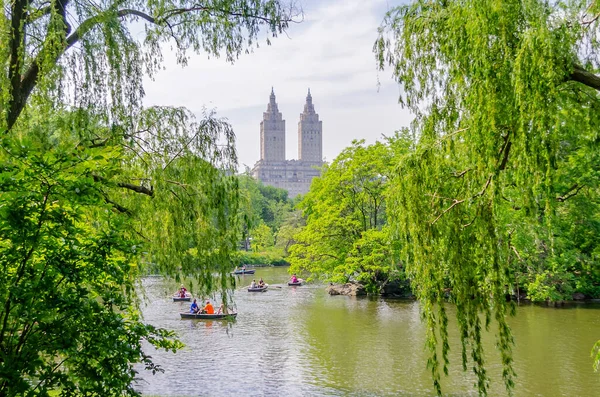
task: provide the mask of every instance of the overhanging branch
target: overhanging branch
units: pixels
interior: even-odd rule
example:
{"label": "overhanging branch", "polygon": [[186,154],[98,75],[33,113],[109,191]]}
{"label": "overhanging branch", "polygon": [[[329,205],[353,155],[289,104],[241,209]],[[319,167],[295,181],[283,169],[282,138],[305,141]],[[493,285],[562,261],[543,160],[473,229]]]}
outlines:
{"label": "overhanging branch", "polygon": [[581,186],[576,183],[566,192],[566,193],[561,196],[557,197],[556,200],[560,202],[563,202],[572,197],[578,194],[581,189],[585,187],[585,185],[581,185]]}
{"label": "overhanging branch", "polygon": [[570,76],[569,76],[571,80],[576,81],[594,89],[600,91],[600,77],[586,70],[579,65],[575,64],[573,71]]}
{"label": "overhanging branch", "polygon": [[[81,23],[74,32],[69,35],[70,27],[63,16],[66,37],[64,48],[56,49],[50,53],[48,47],[44,46],[38,53],[28,69],[21,76],[20,71],[22,64],[21,56],[19,52],[24,36],[20,27],[25,17],[25,0],[15,0],[12,4],[11,14],[12,36],[10,42],[11,51],[9,73],[9,80],[11,80],[11,95],[12,99],[7,119],[8,131],[12,128],[22,111],[37,81],[41,66],[45,62],[56,63],[62,55],[86,34],[105,19],[115,15],[113,10],[105,11],[91,17]],[[144,12],[133,9],[122,9],[115,12],[118,18],[133,16],[139,17],[155,25],[166,25],[171,31],[171,35],[177,40],[172,30],[172,25],[168,19],[181,14],[199,12],[212,14],[217,18],[241,18],[258,20],[272,25],[274,20],[266,16],[248,14],[244,11],[216,8],[197,5],[189,8],[177,8],[166,11],[163,15],[154,17]],[[59,0],[57,4],[60,9],[59,14],[64,11],[69,0]],[[293,21],[291,15],[281,20],[280,30],[288,23]]]}
{"label": "overhanging branch", "polygon": [[[131,184],[123,182],[116,182],[115,185],[119,187],[134,191],[138,193],[144,194],[152,197],[155,194],[152,187],[148,188],[144,186]],[[106,178],[96,175],[92,175],[94,181],[99,182],[110,182]]]}
{"label": "overhanging branch", "polygon": [[[451,210],[456,206],[465,202],[468,199],[454,199],[452,204],[438,215],[431,223],[431,225],[435,224],[441,217]],[[487,180],[485,184],[480,192],[474,194],[469,200],[473,200],[478,197],[483,196],[490,185],[490,184],[492,180],[492,176],[490,175]],[[469,226],[472,221],[470,223],[465,226],[465,227]]]}
{"label": "overhanging branch", "polygon": [[116,210],[122,213],[131,214],[132,214],[132,211],[121,205],[109,199],[108,196],[104,195],[105,202],[112,205]]}

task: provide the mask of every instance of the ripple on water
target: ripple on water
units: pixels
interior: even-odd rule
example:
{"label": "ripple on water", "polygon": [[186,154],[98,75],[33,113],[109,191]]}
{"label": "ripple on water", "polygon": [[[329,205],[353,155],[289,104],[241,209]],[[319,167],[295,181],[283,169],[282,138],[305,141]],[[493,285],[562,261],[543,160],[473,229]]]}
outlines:
{"label": "ripple on water", "polygon": [[[166,372],[155,376],[142,371],[136,388],[144,394],[167,396],[228,396],[253,395],[276,396],[430,396],[434,394],[429,373],[425,368],[424,329],[420,319],[418,304],[413,302],[325,295],[323,286],[288,287],[286,268],[260,268],[256,274],[271,285],[265,293],[248,293],[244,287],[234,293],[238,317],[236,322],[181,320],[178,313],[189,309],[189,303],[171,302],[171,294],[179,285],[159,278],[144,279],[148,305],[143,310],[145,320],[154,325],[176,331],[186,347],[176,354],[148,350],[155,360]],[[600,377],[592,371],[589,353],[600,328],[599,308],[559,310],[524,306],[511,321],[517,346],[515,350],[515,365],[518,375],[515,396],[597,396],[600,389]],[[454,342],[451,347],[451,377],[442,381],[449,396],[473,396],[473,374],[460,371],[460,348]],[[494,350],[494,333],[486,336],[488,370],[493,378],[490,395],[506,395],[499,376],[500,366]],[[458,333],[452,320],[454,312],[451,306],[449,310],[451,336],[456,337]],[[241,277],[238,285],[248,285],[251,279]]]}

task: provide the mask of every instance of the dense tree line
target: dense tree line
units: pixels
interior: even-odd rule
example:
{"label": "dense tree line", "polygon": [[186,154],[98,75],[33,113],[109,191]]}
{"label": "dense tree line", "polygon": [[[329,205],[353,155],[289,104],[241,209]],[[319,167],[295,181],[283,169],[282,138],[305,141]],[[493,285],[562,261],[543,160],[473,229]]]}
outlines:
{"label": "dense tree line", "polygon": [[[298,206],[308,224],[295,237],[297,244],[292,247],[290,259],[293,265],[293,271],[310,273],[327,281],[344,282],[355,280],[367,284],[372,292],[380,292],[382,284],[392,280],[392,275],[404,277],[398,241],[390,231],[391,222],[387,213],[388,200],[398,188],[398,166],[402,167],[414,156],[415,142],[406,133],[402,138],[388,139],[366,147],[363,142],[355,142],[353,146],[344,150],[331,164],[325,167],[321,178],[316,180],[309,193]],[[588,188],[570,197],[559,197],[562,207],[555,217],[554,254],[550,256],[543,240],[535,240],[544,226],[535,224],[528,225],[523,222],[523,213],[506,200],[502,221],[513,226],[511,237],[511,249],[520,259],[509,264],[511,279],[507,293],[515,298],[540,302],[570,300],[575,296],[600,298],[600,268],[597,261],[598,211],[595,193]],[[578,168],[597,168],[598,163],[594,163],[594,157],[591,153],[580,160],[569,159]],[[389,249],[369,251],[375,247],[368,240],[372,237]],[[582,147],[575,139],[568,144],[573,147]],[[577,174],[570,169],[567,174],[572,178]],[[360,261],[371,261],[368,267]],[[370,257],[379,251],[380,257]],[[393,209],[397,203],[390,202]],[[444,288],[449,288],[447,281]]]}
{"label": "dense tree line", "polygon": [[289,247],[294,241],[294,236],[299,222],[303,221],[295,206],[299,199],[289,199],[287,190],[265,185],[255,179],[247,173],[239,176],[239,180],[241,203],[241,209],[240,213],[242,226],[242,249],[248,252],[240,253],[239,264],[288,264],[285,259]]}

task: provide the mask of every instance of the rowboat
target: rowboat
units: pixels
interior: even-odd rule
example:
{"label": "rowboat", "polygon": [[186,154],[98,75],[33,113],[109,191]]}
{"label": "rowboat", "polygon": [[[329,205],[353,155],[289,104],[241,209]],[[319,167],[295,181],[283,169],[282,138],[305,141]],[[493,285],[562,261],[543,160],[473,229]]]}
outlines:
{"label": "rowboat", "polygon": [[265,286],[259,287],[258,286],[254,288],[250,287],[248,287],[248,292],[263,292],[267,291],[268,287],[268,284],[263,285]]}
{"label": "rowboat", "polygon": [[231,274],[253,274],[255,273],[255,269],[238,269],[240,270],[236,270]]}
{"label": "rowboat", "polygon": [[203,319],[207,320],[220,319],[235,318],[237,315],[237,313],[226,314],[222,313],[218,314],[205,314],[197,313],[181,312],[180,315],[181,319]]}
{"label": "rowboat", "polygon": [[301,286],[303,282],[303,279],[298,279],[298,281],[296,282],[288,282],[288,286]]}
{"label": "rowboat", "polygon": [[191,301],[191,295],[190,293],[186,293],[185,297],[182,297],[178,294],[177,294],[172,297],[173,301],[173,302],[184,301]]}

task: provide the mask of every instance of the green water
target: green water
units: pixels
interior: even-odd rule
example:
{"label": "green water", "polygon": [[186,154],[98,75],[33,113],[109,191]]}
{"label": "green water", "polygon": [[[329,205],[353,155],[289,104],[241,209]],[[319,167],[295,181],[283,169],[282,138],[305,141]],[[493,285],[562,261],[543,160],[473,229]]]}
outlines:
{"label": "green water", "polygon": [[[166,373],[153,376],[142,372],[137,388],[145,394],[187,396],[278,395],[299,396],[434,396],[431,378],[425,367],[427,356],[424,346],[424,326],[420,320],[418,302],[326,295],[323,284],[289,287],[285,284],[288,277],[286,268],[258,268],[255,276],[241,276],[235,296],[238,319],[232,324],[216,321],[180,320],[178,311],[187,311],[189,304],[170,302],[170,296],[177,286],[162,279],[146,279],[145,284],[150,303],[144,310],[145,319],[155,325],[175,330],[187,347],[178,353],[151,352],[155,361],[164,367]],[[559,309],[530,306],[519,307],[517,316],[510,320],[516,343],[514,357],[517,374],[515,396],[600,396],[600,374],[593,371],[590,351],[593,344],[600,336],[600,305],[580,305],[576,307]],[[475,376],[462,371],[456,326],[451,320],[451,359],[450,376],[443,380],[444,393],[455,396],[476,395],[474,388]],[[506,395],[500,376],[499,359],[494,347],[493,331],[485,337],[487,368],[492,380],[490,387],[490,396]],[[265,293],[248,293],[242,286],[260,277],[271,285]]]}

